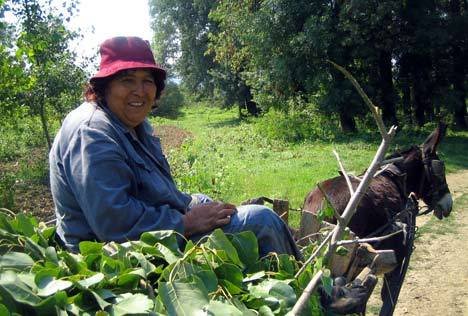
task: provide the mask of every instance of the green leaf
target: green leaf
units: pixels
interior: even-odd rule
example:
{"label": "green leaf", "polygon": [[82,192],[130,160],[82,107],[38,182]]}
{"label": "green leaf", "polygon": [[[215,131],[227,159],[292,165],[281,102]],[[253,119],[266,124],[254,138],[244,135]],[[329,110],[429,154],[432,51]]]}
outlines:
{"label": "green leaf", "polygon": [[11,234],[15,234],[16,232],[14,228],[11,224],[9,219],[8,219],[4,213],[0,213],[0,228]]}
{"label": "green leaf", "polygon": [[45,257],[45,249],[37,244],[32,238],[26,237],[25,240],[25,252],[29,253],[33,259],[38,260],[43,260]]}
{"label": "green leaf", "polygon": [[176,233],[172,230],[161,230],[159,231],[144,232],[140,237],[140,240],[150,245],[154,246],[158,243],[163,245],[170,249],[171,251],[176,252],[180,252],[177,240]]}
{"label": "green leaf", "polygon": [[198,277],[194,277],[191,282],[182,282],[178,281],[170,282],[159,282],[158,291],[162,301],[169,315],[194,315],[202,311],[204,306],[206,306],[209,302],[208,293],[202,282]]}
{"label": "green leaf", "polygon": [[80,253],[84,256],[86,256],[92,254],[97,254],[101,255],[102,254],[103,244],[101,243],[89,241],[83,241],[79,243],[79,245]]}
{"label": "green leaf", "polygon": [[237,233],[230,236],[230,240],[236,249],[240,259],[245,265],[248,268],[253,267],[259,259],[258,244],[257,239],[254,233],[250,231],[244,231],[246,232]]}
{"label": "green leaf", "polygon": [[20,281],[20,280],[13,271],[6,271],[0,274],[0,289],[5,292],[9,294],[16,302],[23,303],[31,306],[35,306],[41,302],[41,298],[33,293],[24,283]]}
{"label": "green leaf", "polygon": [[224,280],[228,281],[238,288],[240,291],[243,287],[243,274],[241,269],[237,266],[233,264],[227,263],[223,263],[223,264],[216,268],[215,271],[216,274],[220,280]]}
{"label": "green leaf", "polygon": [[30,237],[35,234],[35,228],[37,224],[36,220],[32,217],[27,216],[22,213],[18,213],[15,218],[12,222],[12,224],[16,229],[16,230],[22,234],[27,237]]}
{"label": "green leaf", "polygon": [[349,249],[344,246],[338,246],[336,250],[336,253],[341,256],[345,256],[349,253]]}
{"label": "green leaf", "polygon": [[231,262],[243,268],[244,266],[240,260],[236,249],[233,245],[229,240],[221,229],[215,229],[212,234],[210,234],[206,243],[205,242],[206,246],[210,248],[224,251]]}
{"label": "green leaf", "polygon": [[266,305],[264,305],[260,307],[258,311],[259,311],[259,315],[262,316],[273,316],[275,315],[271,309]]}
{"label": "green leaf", "polygon": [[140,294],[132,294],[128,293],[122,297],[124,299],[117,298],[117,303],[112,306],[112,311],[115,316],[125,315],[140,314],[148,314],[152,309],[154,305],[153,301],[149,299],[146,295]]}
{"label": "green leaf", "polygon": [[322,222],[324,219],[329,218],[333,218],[334,214],[334,212],[333,208],[328,201],[325,201],[322,208],[319,211],[317,215],[317,218],[319,222]]}
{"label": "green leaf", "polygon": [[208,305],[203,308],[204,312],[210,314],[214,315],[233,316],[244,316],[243,312],[234,306],[230,304],[218,301],[211,301]]}
{"label": "green leaf", "polygon": [[144,278],[145,276],[145,279],[147,275],[155,271],[156,269],[155,265],[154,265],[149,261],[146,258],[142,253],[136,252],[129,252],[129,256],[130,255],[134,257],[138,260],[140,267],[144,270],[145,274]]}
{"label": "green leaf", "polygon": [[64,311],[68,304],[68,300],[67,302],[68,297],[64,291],[58,291],[53,295],[46,298],[39,304],[38,304],[36,308],[38,312],[38,314],[43,315],[54,315],[52,314],[61,315],[68,315]]}
{"label": "green leaf", "polygon": [[277,298],[281,301],[284,301],[287,307],[291,307],[295,304],[296,300],[296,295],[293,288],[289,285],[283,282],[278,282],[270,289],[269,294]]}
{"label": "green leaf", "polygon": [[78,274],[86,270],[86,265],[82,260],[82,255],[70,253],[66,251],[62,251],[59,253],[59,257],[63,257],[63,259],[67,266],[73,274]]}
{"label": "green leaf", "polygon": [[30,288],[33,292],[37,291],[37,286],[35,282],[35,274],[30,272],[20,272],[22,273],[18,273],[17,276],[21,282],[22,282]]}
{"label": "green leaf", "polygon": [[328,295],[331,295],[332,291],[332,286],[333,282],[331,277],[330,276],[330,270],[326,269],[325,269],[323,274],[322,275],[321,280],[322,286],[325,291]]}
{"label": "green leaf", "polygon": [[64,280],[56,279],[53,277],[43,277],[37,284],[37,286],[38,290],[37,295],[42,296],[49,296],[54,294],[59,291],[65,290],[72,286],[73,284],[72,282]]}
{"label": "green leaf", "polygon": [[6,307],[5,305],[1,304],[0,305],[0,316],[10,316],[10,312],[9,311]]}
{"label": "green leaf", "polygon": [[163,255],[165,260],[170,264],[171,264],[182,258],[182,255],[179,250],[174,251],[174,250],[167,246],[163,244],[156,244],[156,249],[160,251]]}
{"label": "green leaf", "polygon": [[54,263],[52,264],[58,265],[59,263],[59,262],[56,250],[54,247],[50,247],[50,246],[45,249],[45,256],[48,261]]}
{"label": "green leaf", "polygon": [[209,293],[216,291],[218,287],[218,279],[215,273],[211,270],[200,270],[194,274],[199,277],[201,279]]}
{"label": "green leaf", "polygon": [[34,264],[34,262],[32,258],[28,255],[24,253],[16,252],[7,252],[7,253],[1,256],[0,257],[0,268],[5,269],[13,269],[21,271],[29,270]]}
{"label": "green leaf", "polygon": [[278,302],[282,305],[289,307],[294,305],[296,301],[296,295],[293,288],[288,284],[288,280],[267,279],[257,285],[249,285],[250,294],[254,296],[259,298],[263,298],[273,305],[268,304],[270,307]]}
{"label": "green leaf", "polygon": [[258,280],[262,278],[266,275],[265,271],[261,271],[248,275],[242,280],[245,284],[246,283]]}
{"label": "green leaf", "polygon": [[136,288],[141,277],[137,274],[127,273],[125,273],[120,275],[119,274],[117,284],[118,286],[128,290],[134,289]]}
{"label": "green leaf", "polygon": [[286,254],[280,254],[279,256],[278,254],[279,264],[279,272],[283,272],[285,274],[289,277],[293,277],[295,273],[295,269],[294,262],[295,261],[291,260],[290,256]]}
{"label": "green leaf", "polygon": [[[99,292],[90,290],[89,292],[91,293],[94,298],[96,302],[103,311],[107,306],[111,305],[111,304],[104,300],[107,298],[103,297],[103,294]],[[105,294],[107,294],[106,292]]]}
{"label": "green leaf", "polygon": [[77,282],[80,286],[84,288],[88,288],[100,282],[104,279],[104,274],[100,273],[97,273],[92,276],[85,279],[81,280]]}
{"label": "green leaf", "polygon": [[110,303],[105,301],[105,297],[102,296],[98,291],[88,290],[84,290],[75,296],[73,301],[79,309],[88,311],[89,310],[95,310],[98,308],[102,310],[111,305]]}

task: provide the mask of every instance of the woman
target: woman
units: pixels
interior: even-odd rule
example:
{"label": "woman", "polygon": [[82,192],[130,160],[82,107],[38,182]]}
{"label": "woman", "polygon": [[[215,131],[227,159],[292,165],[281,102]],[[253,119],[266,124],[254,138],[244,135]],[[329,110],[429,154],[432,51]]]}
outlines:
{"label": "woman", "polygon": [[138,239],[143,232],[155,230],[171,229],[195,240],[219,227],[229,233],[251,230],[258,236],[259,250],[261,257],[271,251],[292,254],[299,259],[300,255],[286,225],[274,212],[262,206],[253,205],[237,207],[231,204],[213,201],[202,195],[191,196],[178,190],[172,178],[168,164],[161,150],[159,139],[153,136],[153,131],[146,118],[163,91],[166,73],[155,61],[148,42],[136,37],[116,37],[105,41],[100,47],[101,61],[99,71],[91,78],[85,96],[87,101],[67,115],[56,137],[49,157],[51,185],[57,216],[57,234],[66,247],[77,252],[79,242],[84,240],[111,241],[121,242]]}

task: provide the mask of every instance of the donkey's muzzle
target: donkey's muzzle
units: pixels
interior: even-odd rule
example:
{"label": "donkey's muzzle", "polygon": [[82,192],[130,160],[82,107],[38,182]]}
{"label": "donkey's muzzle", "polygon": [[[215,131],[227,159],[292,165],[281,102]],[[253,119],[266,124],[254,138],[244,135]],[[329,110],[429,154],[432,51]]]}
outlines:
{"label": "donkey's muzzle", "polygon": [[452,197],[450,193],[446,193],[436,204],[434,207],[434,215],[439,219],[443,219],[443,217],[448,217],[452,209],[453,203]]}

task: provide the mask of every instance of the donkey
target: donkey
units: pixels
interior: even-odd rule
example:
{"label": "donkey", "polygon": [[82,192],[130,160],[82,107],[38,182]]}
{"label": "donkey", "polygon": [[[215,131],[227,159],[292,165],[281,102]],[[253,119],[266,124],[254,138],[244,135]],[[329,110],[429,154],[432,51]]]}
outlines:
{"label": "donkey", "polygon": [[[435,216],[440,219],[449,216],[452,208],[452,198],[446,181],[444,164],[437,155],[437,148],[446,132],[446,126],[441,123],[419,147],[415,145],[403,151],[389,155],[388,159],[402,157],[395,162],[381,168],[375,176],[357,208],[356,212],[348,226],[358,237],[364,238],[388,233],[398,223],[405,228],[405,233],[398,234],[375,245],[377,249],[394,249],[398,265],[394,270],[385,274],[381,295],[383,303],[380,315],[385,316],[393,314],[394,309],[408,265],[413,243],[414,236],[407,236],[415,233],[415,217],[420,209],[416,207],[412,210],[407,208],[410,192],[417,200],[422,199],[428,207],[428,211],[433,211]],[[303,207],[303,211],[318,214],[325,198],[331,203],[333,208],[342,214],[350,198],[349,188],[343,175],[323,181],[320,185],[321,189],[316,188],[307,195]],[[354,190],[359,185],[360,179],[352,176],[351,180]],[[300,227],[305,224],[304,215]]]}

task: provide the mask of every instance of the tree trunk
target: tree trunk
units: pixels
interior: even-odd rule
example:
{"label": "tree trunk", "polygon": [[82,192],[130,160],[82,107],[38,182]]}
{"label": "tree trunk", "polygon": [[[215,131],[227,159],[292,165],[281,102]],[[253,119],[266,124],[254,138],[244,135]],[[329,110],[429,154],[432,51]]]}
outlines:
{"label": "tree trunk", "polygon": [[400,61],[400,65],[399,84],[401,89],[402,95],[401,103],[402,109],[406,119],[406,122],[411,125],[413,122],[412,103],[410,79],[410,69],[408,63],[408,59],[407,54],[403,54]]}
{"label": "tree trunk", "polygon": [[347,133],[352,133],[357,132],[357,129],[355,121],[353,116],[349,115],[346,109],[341,109],[339,113],[340,123],[342,131],[342,132]]}
{"label": "tree trunk", "polygon": [[[414,103],[416,123],[420,126],[423,126],[424,124],[430,116],[430,111],[432,110],[432,84],[431,80],[430,73],[432,66],[431,60],[429,56],[413,55],[410,60],[413,64],[412,83],[414,95]],[[426,114],[429,114],[427,117]]]}
{"label": "tree trunk", "polygon": [[49,152],[51,150],[52,144],[50,136],[48,129],[47,120],[45,110],[45,102],[44,97],[41,97],[40,104],[40,117],[42,125],[44,136],[47,142]]}
{"label": "tree trunk", "polygon": [[385,51],[381,51],[379,55],[379,79],[380,83],[381,103],[383,120],[387,123],[391,125],[398,125],[398,121],[397,119],[394,98],[395,100],[395,95],[394,91],[392,71],[391,52]]}
{"label": "tree trunk", "polygon": [[[458,38],[452,39],[452,45],[453,73],[451,79],[456,95],[456,101],[454,105],[454,115],[455,123],[459,128],[464,129],[468,128],[466,120],[467,115],[466,102],[467,93],[464,85],[464,81],[466,74],[465,60],[463,54],[463,41]],[[450,0],[450,8],[452,19],[459,19],[461,16],[461,5],[460,0]]]}

